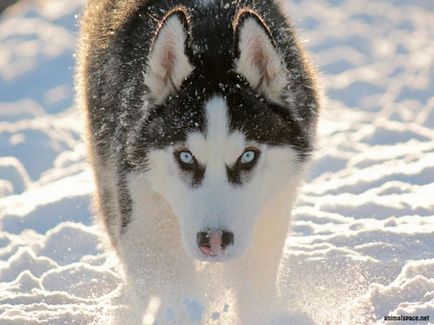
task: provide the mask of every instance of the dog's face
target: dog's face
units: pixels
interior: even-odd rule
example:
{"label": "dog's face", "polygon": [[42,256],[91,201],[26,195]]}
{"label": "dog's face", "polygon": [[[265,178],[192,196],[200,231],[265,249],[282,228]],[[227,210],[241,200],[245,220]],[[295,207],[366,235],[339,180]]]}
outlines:
{"label": "dog's face", "polygon": [[159,150],[150,151],[148,157],[148,178],[152,189],[161,195],[170,205],[180,224],[184,246],[194,258],[220,260],[241,255],[247,248],[258,217],[264,213],[263,208],[278,194],[292,185],[290,180],[296,181],[298,173],[298,159],[296,151],[286,146],[272,146],[248,140],[242,132],[236,131],[230,132],[226,103],[222,97],[215,97],[206,103],[207,128],[205,133],[199,131],[189,133],[185,141]]}
{"label": "dog's face", "polygon": [[180,225],[181,235],[185,249],[194,258],[212,261],[219,261],[242,255],[250,245],[259,218],[271,218],[264,209],[283,193],[293,194],[299,182],[303,158],[310,149],[310,141],[308,133],[288,109],[287,93],[288,73],[277,50],[273,46],[265,29],[254,17],[241,20],[237,28],[238,54],[232,64],[230,72],[222,71],[224,81],[215,89],[206,89],[207,82],[202,83],[200,68],[192,64],[184,52],[187,35],[183,13],[176,12],[169,15],[160,28],[149,57],[148,70],[144,76],[150,99],[157,104],[130,145],[133,149],[130,159],[136,165],[147,165],[143,172],[147,185],[169,204]]}

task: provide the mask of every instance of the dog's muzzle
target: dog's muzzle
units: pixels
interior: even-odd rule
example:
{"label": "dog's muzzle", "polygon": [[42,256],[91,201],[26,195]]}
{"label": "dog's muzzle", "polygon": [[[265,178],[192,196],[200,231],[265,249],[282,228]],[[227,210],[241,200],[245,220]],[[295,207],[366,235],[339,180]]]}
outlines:
{"label": "dog's muzzle", "polygon": [[212,257],[214,256],[223,255],[226,247],[234,243],[234,235],[232,232],[221,230],[209,230],[205,232],[199,232],[197,235],[197,244],[200,250],[204,255]]}

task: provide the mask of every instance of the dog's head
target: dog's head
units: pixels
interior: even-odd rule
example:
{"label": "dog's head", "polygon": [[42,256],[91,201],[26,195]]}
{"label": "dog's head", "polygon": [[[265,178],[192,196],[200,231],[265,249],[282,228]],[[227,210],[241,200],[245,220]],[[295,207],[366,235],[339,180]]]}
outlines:
{"label": "dog's head", "polygon": [[211,39],[206,45],[192,50],[194,42],[188,16],[181,10],[177,10],[164,17],[148,57],[148,66],[145,77],[149,100],[154,105],[131,142],[130,160],[137,166],[145,166],[144,173],[148,186],[168,203],[179,222],[184,246],[193,258],[218,261],[241,255],[246,251],[253,235],[259,218],[274,218],[265,209],[285,192],[290,202],[300,179],[303,164],[311,149],[312,123],[304,121],[293,102],[298,99],[290,90],[291,77],[285,57],[280,51],[266,25],[258,15],[249,11],[242,12],[236,16],[232,25],[232,38],[229,44],[236,44],[232,50],[225,49],[225,43],[217,44]]}

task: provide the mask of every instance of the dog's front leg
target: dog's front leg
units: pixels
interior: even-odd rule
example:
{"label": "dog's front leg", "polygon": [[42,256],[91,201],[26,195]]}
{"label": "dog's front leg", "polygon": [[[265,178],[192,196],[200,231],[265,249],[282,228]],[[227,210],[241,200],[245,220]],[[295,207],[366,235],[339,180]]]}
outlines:
{"label": "dog's front leg", "polygon": [[133,207],[131,214],[130,222],[125,228],[118,242],[118,252],[125,268],[127,308],[131,317],[135,321],[129,323],[125,322],[121,324],[135,324],[137,320],[142,318],[145,311],[153,303],[159,302],[157,315],[159,322],[164,325],[167,321],[184,317],[185,311],[185,300],[194,298],[196,282],[195,262],[188,256],[182,246],[179,226],[175,217],[165,202],[157,195],[148,189],[143,184],[135,185],[140,179],[130,182],[130,190]]}
{"label": "dog's front leg", "polygon": [[124,253],[123,256],[127,283],[126,292],[129,298],[128,300],[130,317],[136,320],[142,318],[147,309],[154,308],[154,312],[160,324],[164,324],[169,323],[174,320],[184,320],[187,316],[185,308],[185,302],[189,299],[194,298],[196,285],[195,268],[194,262],[190,259],[186,258],[182,250],[163,249],[162,243],[156,243],[148,240],[146,243],[131,243],[134,247],[134,249]]}
{"label": "dog's front leg", "polygon": [[225,270],[232,280],[238,307],[238,318],[241,325],[248,324],[256,325],[269,324],[274,316],[281,312],[282,305],[277,296],[277,278],[284,245],[287,233],[289,221],[288,216],[283,216],[278,218],[266,220],[259,224],[253,240],[252,247],[248,252],[246,256],[237,261],[230,263]]}

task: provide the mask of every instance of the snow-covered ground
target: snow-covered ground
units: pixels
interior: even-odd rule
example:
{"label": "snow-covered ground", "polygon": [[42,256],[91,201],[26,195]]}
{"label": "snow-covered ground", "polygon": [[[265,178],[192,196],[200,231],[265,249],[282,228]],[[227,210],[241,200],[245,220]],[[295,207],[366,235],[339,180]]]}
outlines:
{"label": "snow-covered ground", "polygon": [[[319,324],[348,324],[381,322],[385,315],[429,316],[434,324],[434,4],[431,0],[320,0],[314,1],[290,0],[294,21],[322,74],[322,80],[328,99],[321,124],[319,150],[294,212],[293,230],[288,237],[282,279],[282,292],[292,309]],[[104,249],[100,239],[103,235],[93,223],[89,204],[93,186],[90,172],[85,160],[85,149],[80,135],[82,124],[79,112],[74,103],[72,81],[74,66],[73,54],[77,37],[77,16],[82,8],[79,0],[28,0],[8,9],[0,19],[0,324],[106,324],[110,313],[115,307],[109,300],[118,293],[121,282],[115,257]],[[192,321],[200,319],[202,309],[196,305]],[[218,313],[213,313],[212,325],[221,323]],[[430,322],[398,322],[402,324],[425,324]]]}

